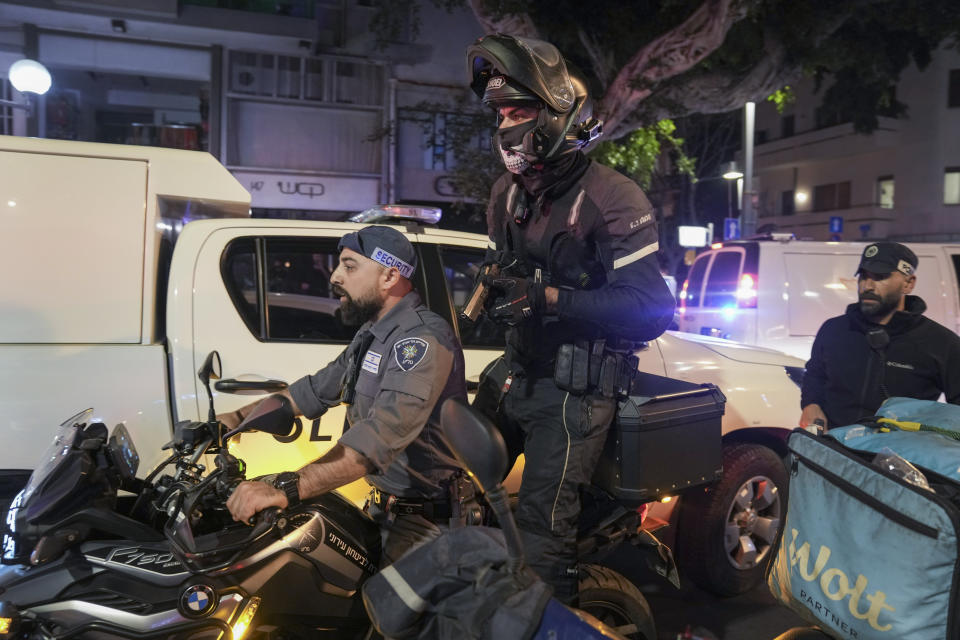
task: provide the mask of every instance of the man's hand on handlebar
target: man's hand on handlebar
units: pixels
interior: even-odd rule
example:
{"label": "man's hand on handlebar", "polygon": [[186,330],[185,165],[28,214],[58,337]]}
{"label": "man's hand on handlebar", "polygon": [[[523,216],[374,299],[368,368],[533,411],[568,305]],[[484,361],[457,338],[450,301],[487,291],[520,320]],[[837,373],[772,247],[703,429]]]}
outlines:
{"label": "man's hand on handlebar", "polygon": [[283,509],[288,506],[288,500],[282,491],[262,481],[244,481],[238,485],[226,502],[227,507],[235,521],[247,523],[258,513],[270,507],[277,507]]}
{"label": "man's hand on handlebar", "polygon": [[805,428],[814,424],[818,420],[820,421],[819,425],[825,428],[827,425],[827,420],[825,415],[820,406],[816,404],[810,404],[803,408],[798,425]]}

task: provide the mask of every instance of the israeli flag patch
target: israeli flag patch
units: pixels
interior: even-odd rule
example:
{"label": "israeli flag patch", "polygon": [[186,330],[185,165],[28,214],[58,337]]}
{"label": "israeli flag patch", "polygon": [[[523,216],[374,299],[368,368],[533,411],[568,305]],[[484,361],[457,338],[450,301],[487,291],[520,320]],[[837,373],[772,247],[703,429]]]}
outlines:
{"label": "israeli flag patch", "polygon": [[429,346],[427,342],[420,338],[408,338],[397,341],[394,346],[395,360],[402,370],[407,371],[411,370],[420,363],[426,354]]}
{"label": "israeli flag patch", "polygon": [[382,358],[381,354],[368,350],[365,355],[362,364],[362,369],[377,375],[379,370],[380,362]]}

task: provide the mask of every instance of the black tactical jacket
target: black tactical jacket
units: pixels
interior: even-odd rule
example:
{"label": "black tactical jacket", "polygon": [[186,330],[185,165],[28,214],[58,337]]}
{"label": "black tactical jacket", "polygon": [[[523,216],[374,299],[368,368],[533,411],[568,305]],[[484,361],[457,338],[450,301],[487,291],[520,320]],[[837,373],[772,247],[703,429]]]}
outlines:
{"label": "black tactical jacket", "polygon": [[[540,268],[548,284],[560,288],[558,315],[534,319],[508,332],[507,358],[529,368],[551,370],[558,345],[569,341],[603,338],[610,344],[652,340],[662,334],[672,319],[675,301],[660,272],[657,259],[658,237],[652,206],[635,182],[611,169],[581,157],[571,171],[579,171],[575,180],[560,181],[561,190],[547,189],[539,196],[526,192],[521,179],[507,172],[493,186],[487,212],[489,244],[488,259],[515,265],[506,272],[522,276],[533,276],[533,269]],[[518,224],[515,213],[528,201],[529,217]]]}
{"label": "black tactical jacket", "polygon": [[[883,326],[872,323],[860,311],[858,303],[849,304],[844,315],[829,319],[820,328],[815,339],[802,386],[801,407],[817,403],[828,417],[828,427],[838,427],[856,423],[860,418],[873,415],[886,398],[897,396],[934,400],[944,393],[948,402],[960,405],[960,336],[922,315],[927,307],[920,297],[907,295],[905,311],[897,311],[888,324]],[[872,347],[868,339],[870,330],[883,330],[889,335],[887,347]]]}

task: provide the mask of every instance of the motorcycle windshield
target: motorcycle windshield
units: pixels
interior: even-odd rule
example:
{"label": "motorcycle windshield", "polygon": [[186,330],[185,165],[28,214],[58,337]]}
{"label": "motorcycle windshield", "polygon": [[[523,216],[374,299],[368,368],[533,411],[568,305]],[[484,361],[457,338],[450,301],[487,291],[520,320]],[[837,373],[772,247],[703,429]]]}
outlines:
{"label": "motorcycle windshield", "polygon": [[25,506],[32,495],[45,479],[52,475],[74,444],[78,431],[77,426],[86,423],[93,414],[93,408],[89,408],[69,418],[59,425],[56,435],[44,454],[40,463],[31,475],[30,479],[23,492],[20,504]]}

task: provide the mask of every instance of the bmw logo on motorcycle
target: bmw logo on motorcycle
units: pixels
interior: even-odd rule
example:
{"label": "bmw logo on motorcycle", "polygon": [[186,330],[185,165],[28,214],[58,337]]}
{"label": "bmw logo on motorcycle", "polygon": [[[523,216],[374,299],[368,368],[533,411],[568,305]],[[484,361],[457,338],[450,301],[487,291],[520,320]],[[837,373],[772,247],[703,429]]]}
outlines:
{"label": "bmw logo on motorcycle", "polygon": [[193,585],[184,590],[180,598],[180,609],[186,616],[196,617],[205,615],[211,612],[217,606],[217,595],[215,591],[212,587],[205,585],[200,584]]}

